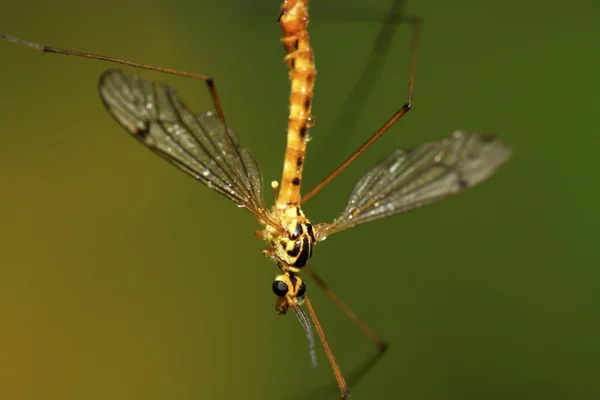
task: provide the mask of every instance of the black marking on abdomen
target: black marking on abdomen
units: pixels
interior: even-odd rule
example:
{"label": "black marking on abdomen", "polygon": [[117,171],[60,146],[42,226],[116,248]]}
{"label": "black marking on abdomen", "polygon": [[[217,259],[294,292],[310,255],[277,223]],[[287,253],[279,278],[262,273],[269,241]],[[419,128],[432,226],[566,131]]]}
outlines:
{"label": "black marking on abdomen", "polygon": [[296,177],[292,180],[292,184],[296,186],[300,185],[300,179],[297,177]]}
{"label": "black marking on abdomen", "polygon": [[307,225],[306,223],[307,231],[313,242],[313,243],[316,242],[313,229],[312,224],[308,223]]}
{"label": "black marking on abdomen", "polygon": [[303,163],[303,157],[298,157],[297,160],[297,168],[298,168],[302,167]]}
{"label": "black marking on abdomen", "polygon": [[307,130],[307,126],[305,125],[304,125],[300,128],[299,132],[302,139],[303,138],[306,136]]}
{"label": "black marking on abdomen", "polygon": [[302,241],[300,240],[296,240],[294,246],[294,247],[291,251],[287,251],[287,254],[292,257],[294,257],[298,256],[301,250]]}
{"label": "black marking on abdomen", "polygon": [[300,253],[296,260],[296,261],[293,265],[293,266],[298,267],[302,267],[306,265],[306,263],[310,257],[311,251],[311,245],[307,236],[304,236],[302,240],[302,244]]}
{"label": "black marking on abdomen", "polygon": [[297,222],[297,224],[291,236],[291,239],[295,240],[296,239],[301,235],[303,231],[302,226],[303,225],[299,222]]}

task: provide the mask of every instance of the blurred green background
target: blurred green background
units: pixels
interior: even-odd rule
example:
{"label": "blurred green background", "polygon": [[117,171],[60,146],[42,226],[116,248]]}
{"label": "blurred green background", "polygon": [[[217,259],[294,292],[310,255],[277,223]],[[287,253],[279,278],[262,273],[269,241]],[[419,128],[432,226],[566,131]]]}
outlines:
{"label": "blurred green background", "polygon": [[[317,247],[311,264],[337,292],[391,347],[385,358],[352,391],[352,399],[600,399],[598,228],[598,123],[600,2],[430,0],[408,2],[406,10],[424,18],[413,111],[367,153],[304,208],[313,222],[330,221],[341,211],[355,179],[393,149],[441,138],[458,128],[496,133],[516,151],[510,162],[489,182],[455,199],[338,234]],[[257,226],[251,216],[173,168],[132,140],[103,109],[97,94],[97,77],[111,64],[45,54],[0,41],[0,399],[335,399],[338,392],[322,350],[318,369],[310,369],[305,337],[294,316],[277,317],[270,285],[277,269],[261,255],[263,244],[251,235]],[[266,183],[281,176],[289,88],[277,20],[278,1],[204,0],[51,3],[32,0],[5,4],[0,15],[0,32],[47,44],[208,74],[215,78],[228,121],[261,162]],[[409,28],[381,25],[392,1],[313,1],[311,31],[318,71],[313,109],[317,124],[312,130],[305,175],[306,190],[339,163],[405,101],[409,51]],[[372,353],[372,345],[308,279],[308,288],[342,369],[348,374]],[[140,71],[143,76],[168,82],[198,111],[211,105],[202,82]],[[382,31],[390,42],[386,53],[377,38]]]}

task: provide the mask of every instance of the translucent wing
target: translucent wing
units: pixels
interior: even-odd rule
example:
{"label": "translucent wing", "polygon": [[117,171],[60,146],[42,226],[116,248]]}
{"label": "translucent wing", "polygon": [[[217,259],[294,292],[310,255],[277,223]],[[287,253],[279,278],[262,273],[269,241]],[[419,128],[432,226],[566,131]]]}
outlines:
{"label": "translucent wing", "polygon": [[511,152],[510,148],[491,136],[475,133],[456,131],[450,138],[434,143],[427,143],[421,146],[407,151],[397,150],[374,167],[357,182],[350,195],[348,203],[342,215],[330,224],[317,224],[318,237],[322,240],[328,235],[356,225],[402,212],[441,200],[476,185],[492,175],[499,166],[506,161]]}
{"label": "translucent wing", "polygon": [[260,168],[248,149],[240,148],[236,134],[224,124],[215,113],[210,112],[194,115],[180,100],[172,87],[163,85],[115,70],[107,70],[100,78],[99,91],[105,106],[112,115],[132,136],[175,166],[236,203],[239,207],[245,207],[259,217],[268,220],[268,212],[264,206],[262,190],[263,186]]}

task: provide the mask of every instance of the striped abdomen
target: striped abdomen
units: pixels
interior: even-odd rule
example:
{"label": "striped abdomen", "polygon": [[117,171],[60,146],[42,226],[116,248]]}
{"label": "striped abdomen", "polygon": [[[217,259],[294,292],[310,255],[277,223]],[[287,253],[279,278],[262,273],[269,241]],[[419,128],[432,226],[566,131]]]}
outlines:
{"label": "striped abdomen", "polygon": [[316,72],[313,59],[313,52],[311,47],[307,30],[309,19],[307,7],[309,0],[285,0],[279,22],[284,34],[282,39],[287,55],[285,59],[288,66],[291,85],[290,102],[290,110],[288,123],[287,144],[284,162],[284,166],[277,206],[281,208],[291,205],[299,205],[301,200],[300,191],[302,172],[308,137],[308,130],[312,123],[311,108],[314,83]]}

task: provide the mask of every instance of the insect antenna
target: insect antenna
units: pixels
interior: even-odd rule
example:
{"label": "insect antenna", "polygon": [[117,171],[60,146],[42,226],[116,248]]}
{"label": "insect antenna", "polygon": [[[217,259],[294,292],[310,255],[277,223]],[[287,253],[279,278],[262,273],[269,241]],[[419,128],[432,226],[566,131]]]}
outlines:
{"label": "insect antenna", "polygon": [[339,399],[342,400],[346,399],[349,395],[349,388],[341,371],[336,361],[326,337],[322,327],[309,299],[308,296],[305,296],[305,303],[308,309],[321,341],[327,357],[332,369],[340,390],[341,394]]}
{"label": "insect antenna", "polygon": [[310,321],[305,313],[302,308],[297,306],[292,308],[296,315],[306,334],[309,346],[309,353],[312,367],[315,368],[317,367],[317,361],[316,350],[314,340],[314,336],[311,328]]}

